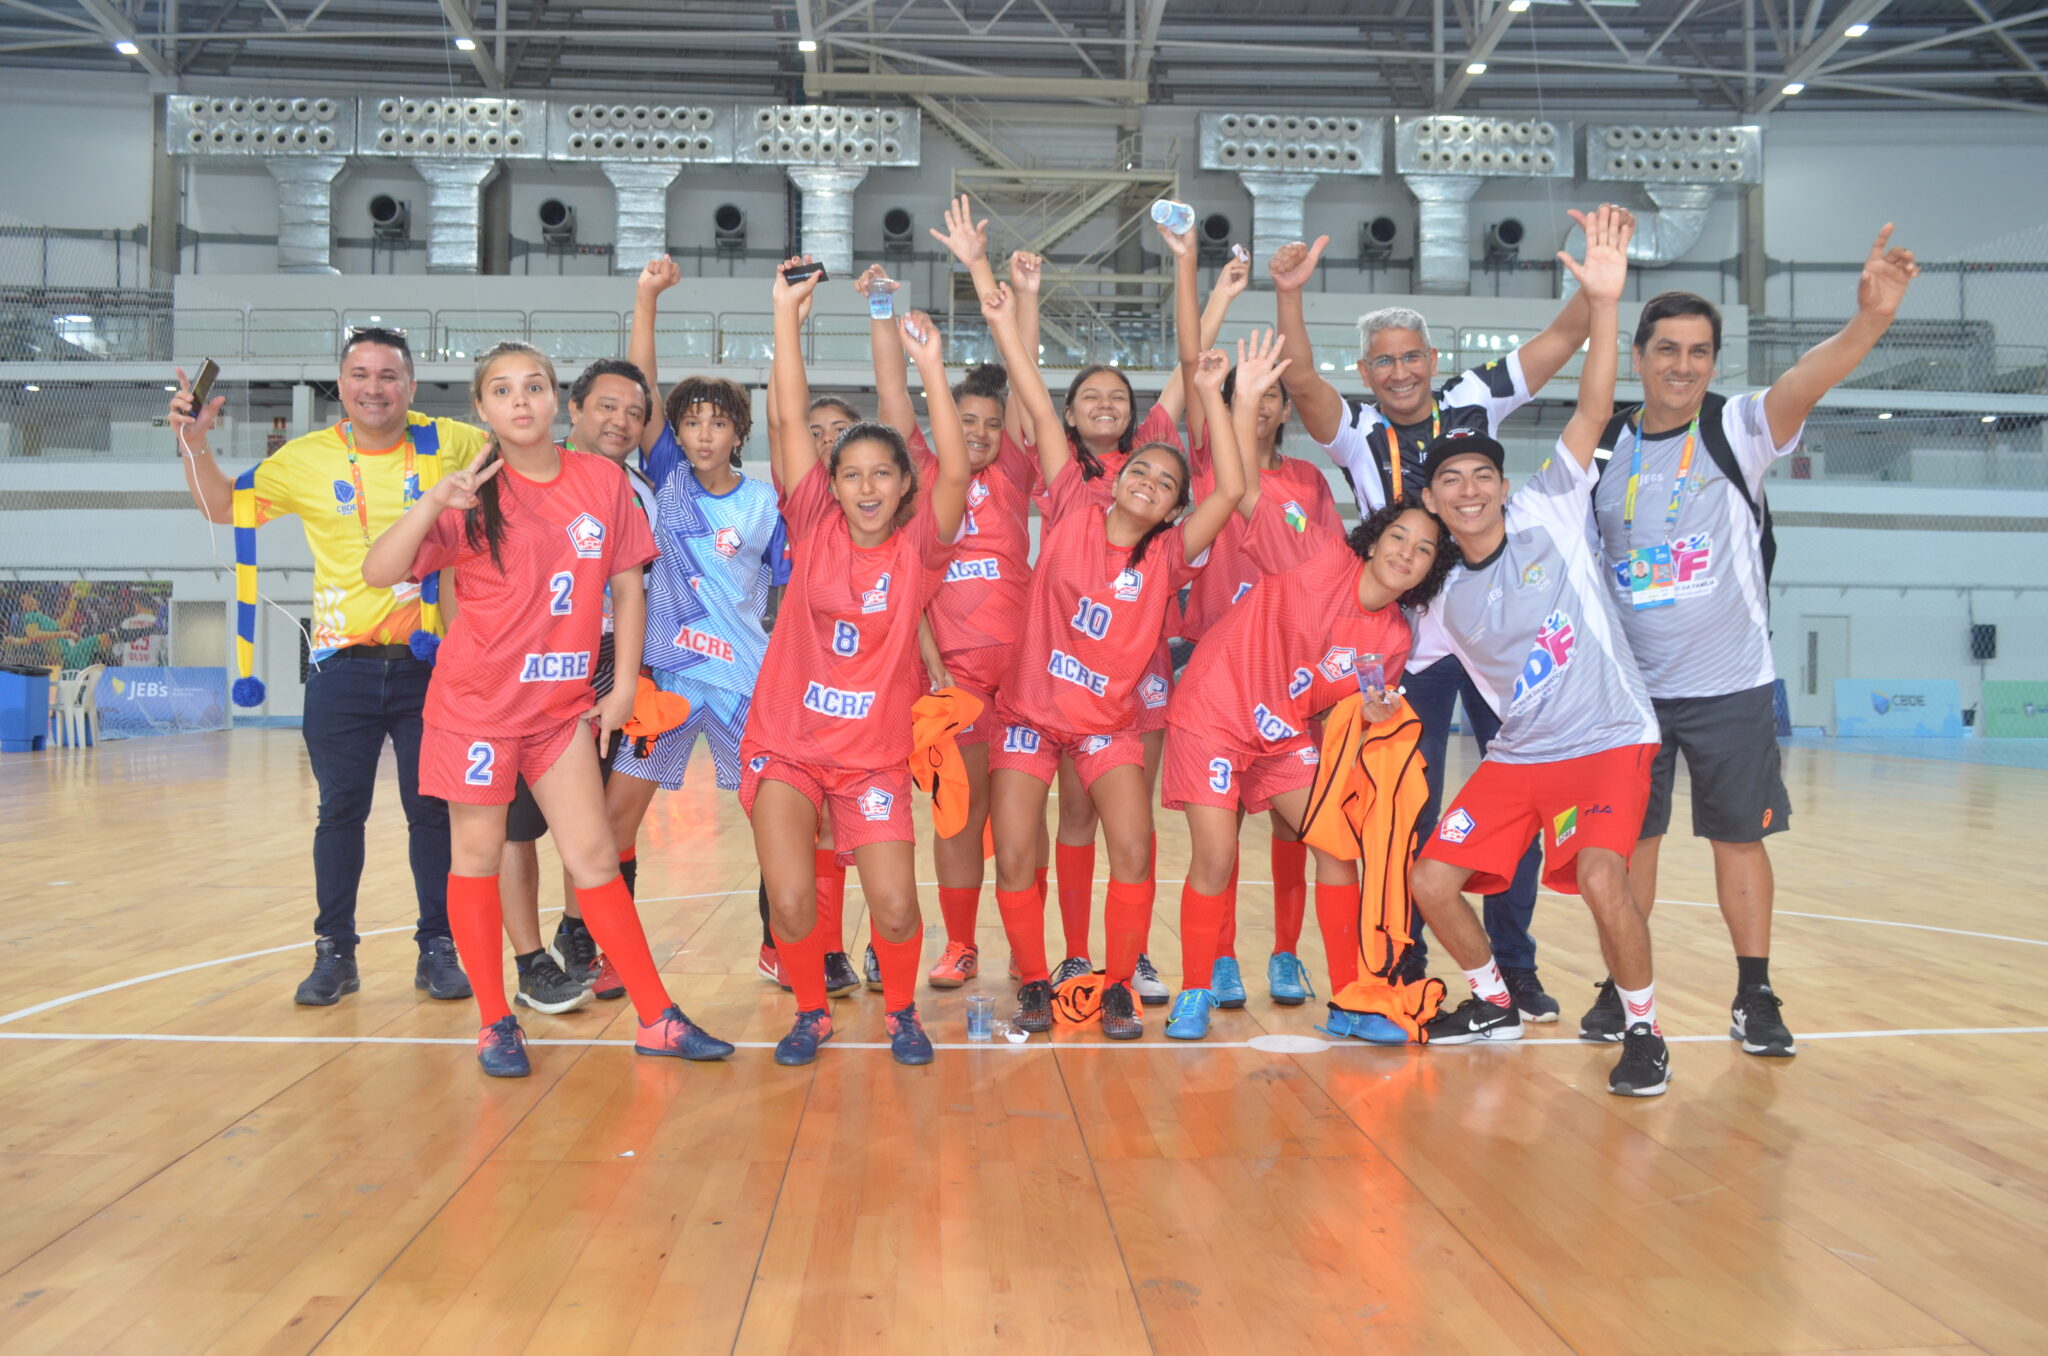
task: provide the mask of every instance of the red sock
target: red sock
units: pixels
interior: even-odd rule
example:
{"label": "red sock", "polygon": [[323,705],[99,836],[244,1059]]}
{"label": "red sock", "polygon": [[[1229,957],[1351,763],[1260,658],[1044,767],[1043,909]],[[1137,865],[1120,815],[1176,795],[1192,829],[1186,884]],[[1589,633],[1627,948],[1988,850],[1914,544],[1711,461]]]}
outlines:
{"label": "red sock", "polygon": [[502,914],[498,875],[468,877],[451,874],[446,878],[449,926],[463,969],[469,978],[478,1006],[481,1026],[488,1026],[511,1013],[505,994],[503,965]]}
{"label": "red sock", "polygon": [[776,948],[780,959],[783,977],[790,983],[799,1012],[826,1010],[828,1005],[825,982],[824,961],[826,942],[822,926],[815,925],[806,936],[793,942],[775,929]]}
{"label": "red sock", "polygon": [[1360,918],[1360,887],[1353,885],[1326,885],[1318,882],[1315,887],[1315,906],[1318,924],[1326,951],[1333,997],[1359,978]]}
{"label": "red sock", "polygon": [[940,887],[939,898],[948,942],[975,946],[975,930],[981,888],[958,888]]}
{"label": "red sock", "polygon": [[1041,866],[1035,869],[1035,887],[1038,893],[1041,906],[1042,907],[1048,895],[1048,887],[1049,867]]}
{"label": "red sock", "polygon": [[1145,950],[1156,888],[1151,879],[1136,884],[1112,880],[1108,884],[1106,912],[1107,955],[1106,980],[1111,984],[1130,981],[1134,973],[1137,957]]}
{"label": "red sock", "polygon": [[577,889],[576,895],[592,937],[622,977],[641,1024],[654,1022],[672,1003],[652,958],[632,896],[627,890],[623,878],[617,877],[596,889]]}
{"label": "red sock", "polygon": [[922,932],[921,926],[901,942],[886,941],[877,930],[871,936],[882,978],[885,1012],[898,1012],[913,1004],[921,950]]}
{"label": "red sock", "polygon": [[836,849],[816,848],[814,852],[814,869],[817,925],[822,932],[821,943],[824,951],[844,951],[843,911],[846,871],[839,862]]}
{"label": "red sock", "polygon": [[1307,899],[1305,864],[1308,850],[1305,843],[1274,838],[1271,843],[1270,862],[1275,904],[1275,952],[1298,953]]}
{"label": "red sock", "polygon": [[1226,903],[1225,896],[1201,894],[1190,884],[1184,884],[1181,900],[1180,926],[1184,988],[1210,988],[1217,951],[1217,941]]}
{"label": "red sock", "polygon": [[1044,895],[1037,890],[1005,891],[998,888],[996,896],[1011,954],[1016,963],[1020,980],[1025,983],[1049,979],[1049,970],[1045,953]]}
{"label": "red sock", "polygon": [[1055,844],[1057,891],[1065,938],[1065,955],[1070,956],[1087,956],[1089,947],[1089,933],[1096,846],[1092,842],[1079,846]]}
{"label": "red sock", "polygon": [[1223,902],[1216,935],[1216,955],[1235,959],[1235,941],[1237,929],[1237,899],[1239,879],[1239,862],[1234,858],[1231,876],[1223,894],[1220,898]]}

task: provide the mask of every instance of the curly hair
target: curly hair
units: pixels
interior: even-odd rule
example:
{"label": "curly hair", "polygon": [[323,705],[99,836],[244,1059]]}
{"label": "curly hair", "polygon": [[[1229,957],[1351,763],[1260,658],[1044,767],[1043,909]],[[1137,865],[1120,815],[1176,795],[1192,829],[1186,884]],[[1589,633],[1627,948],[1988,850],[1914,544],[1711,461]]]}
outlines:
{"label": "curly hair", "polygon": [[736,440],[730,455],[730,464],[737,469],[742,463],[740,448],[750,434],[752,423],[751,401],[743,387],[728,379],[694,376],[686,378],[671,389],[665,409],[665,416],[671,431],[679,429],[682,420],[693,406],[707,405],[730,422],[735,432]]}
{"label": "curly hair", "polygon": [[1407,511],[1422,513],[1436,528],[1436,552],[1423,578],[1397,600],[1401,607],[1420,613],[1425,612],[1440,592],[1449,573],[1461,558],[1448,529],[1439,518],[1412,502],[1396,502],[1384,506],[1364,518],[1346,535],[1347,546],[1362,560],[1369,559],[1374,547],[1383,533]]}

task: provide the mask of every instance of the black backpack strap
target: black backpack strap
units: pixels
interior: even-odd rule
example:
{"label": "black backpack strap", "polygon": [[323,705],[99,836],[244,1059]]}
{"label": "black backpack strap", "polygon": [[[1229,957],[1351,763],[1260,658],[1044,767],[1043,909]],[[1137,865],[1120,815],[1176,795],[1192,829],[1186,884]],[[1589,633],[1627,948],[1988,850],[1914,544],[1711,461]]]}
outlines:
{"label": "black backpack strap", "polygon": [[1640,406],[1630,406],[1616,411],[1602,431],[1594,453],[1597,475],[1604,475],[1623,434],[1632,419],[1637,416]]}
{"label": "black backpack strap", "polygon": [[1760,530],[1760,549],[1766,585],[1771,581],[1776,552],[1774,526],[1768,503],[1759,495],[1753,494],[1726,434],[1723,420],[1726,398],[1710,392],[1703,401],[1700,416],[1702,438],[1710,455],[1721,472],[1731,483],[1748,507]]}

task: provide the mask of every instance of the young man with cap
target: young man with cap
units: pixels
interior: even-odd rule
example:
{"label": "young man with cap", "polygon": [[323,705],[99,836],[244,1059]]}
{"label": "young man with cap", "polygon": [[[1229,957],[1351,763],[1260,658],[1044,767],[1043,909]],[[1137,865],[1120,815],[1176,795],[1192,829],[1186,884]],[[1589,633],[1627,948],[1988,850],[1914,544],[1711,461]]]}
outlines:
{"label": "young man with cap", "polygon": [[[450,848],[447,805],[418,791],[422,709],[432,667],[410,649],[413,633],[434,630],[434,604],[418,584],[373,589],[363,582],[362,566],[371,542],[417,502],[448,465],[465,466],[483,446],[483,432],[467,424],[413,413],[409,407],[417,388],[407,338],[393,329],[358,329],[343,343],[338,389],[346,416],[339,423],[295,438],[234,480],[221,469],[206,441],[226,397],[195,410],[184,372],[168,410],[194,502],[210,522],[236,525],[238,574],[249,573],[240,637],[246,657],[254,633],[254,526],[287,515],[299,516],[314,560],[312,626],[302,731],[320,798],[313,848],[316,891],[315,964],[294,997],[302,1005],[325,1006],[360,988],[355,956],[357,895],[378,763],[387,738],[394,748],[418,906],[416,986],[441,999],[466,999],[473,992],[458,963],[445,912]],[[248,503],[247,524],[238,522],[237,497]]]}
{"label": "young man with cap", "polygon": [[[1280,247],[1268,265],[1276,288],[1277,321],[1293,361],[1287,385],[1303,427],[1349,478],[1362,515],[1420,493],[1424,451],[1434,439],[1461,429],[1496,437],[1505,418],[1533,398],[1586,341],[1590,314],[1584,299],[1574,294],[1545,329],[1519,348],[1438,385],[1438,357],[1422,315],[1405,307],[1382,308],[1360,318],[1361,354],[1356,367],[1373,398],[1347,401],[1319,371],[1310,344],[1301,295],[1329,240],[1323,236],[1310,245],[1298,241]],[[1418,661],[1405,680],[1409,702],[1422,722],[1428,798],[1417,822],[1418,841],[1426,841],[1438,818],[1452,717],[1460,694],[1482,756],[1498,732],[1500,723],[1454,654],[1430,664]],[[1560,1005],[1541,988],[1529,926],[1535,902],[1539,853],[1533,842],[1509,881],[1485,901],[1486,926],[1522,1016],[1536,1022],[1556,1022]],[[1418,977],[1428,952],[1419,937],[1411,959]]]}
{"label": "young man with cap", "polygon": [[1534,836],[1543,840],[1545,885],[1556,892],[1581,894],[1593,915],[1602,950],[1630,1014],[1621,1060],[1610,1075],[1609,1090],[1619,1095],[1656,1096],[1668,1086],[1668,1055],[1657,1025],[1648,926],[1628,893],[1627,864],[1648,792],[1658,728],[1592,539],[1593,452],[1612,409],[1619,301],[1632,225],[1619,210],[1605,206],[1591,215],[1573,212],[1585,229],[1585,262],[1558,255],[1578,280],[1591,312],[1590,345],[1581,376],[1579,403],[1552,456],[1510,499],[1501,444],[1482,431],[1457,430],[1430,443],[1423,503],[1447,524],[1461,556],[1417,640],[1418,655],[1437,645],[1454,653],[1502,720],[1500,732],[1423,847],[1411,881],[1415,903],[1472,985],[1473,998],[1425,1025],[1430,1046],[1519,1039],[1522,1021],[1463,889],[1496,890],[1504,886]]}
{"label": "young man with cap", "polygon": [[[1613,417],[1599,444],[1605,461],[1594,499],[1608,581],[1658,716],[1661,736],[1647,809],[1630,870],[1630,891],[1645,918],[1654,902],[1661,841],[1669,826],[1677,756],[1684,752],[1691,788],[1693,833],[1711,843],[1718,900],[1735,947],[1738,975],[1729,1033],[1750,1055],[1790,1057],[1797,1050],[1768,977],[1773,878],[1763,839],[1788,828],[1790,812],[1776,741],[1766,587],[1772,545],[1762,483],[1769,466],[1799,446],[1804,422],[1820,397],[1852,372],[1888,328],[1917,269],[1910,251],[1889,247],[1889,223],[1871,247],[1858,284],[1856,314],[1841,331],[1810,350],[1765,391],[1727,399],[1708,391],[1721,345],[1721,316],[1710,302],[1689,293],[1667,292],[1646,303],[1633,340],[1633,359],[1644,385],[1644,404]],[[1579,1029],[1584,1040],[1619,1041],[1628,1022],[1610,977]]]}

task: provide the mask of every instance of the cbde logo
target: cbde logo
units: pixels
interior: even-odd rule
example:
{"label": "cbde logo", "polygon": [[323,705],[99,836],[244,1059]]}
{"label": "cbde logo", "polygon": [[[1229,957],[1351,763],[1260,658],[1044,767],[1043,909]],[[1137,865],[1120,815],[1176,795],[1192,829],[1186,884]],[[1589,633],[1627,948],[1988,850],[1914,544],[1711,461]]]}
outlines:
{"label": "cbde logo", "polygon": [[1900,709],[1925,708],[1927,703],[1925,693],[1898,693],[1889,695],[1873,690],[1871,694],[1871,702],[1876,715],[1884,716],[1895,707]]}

